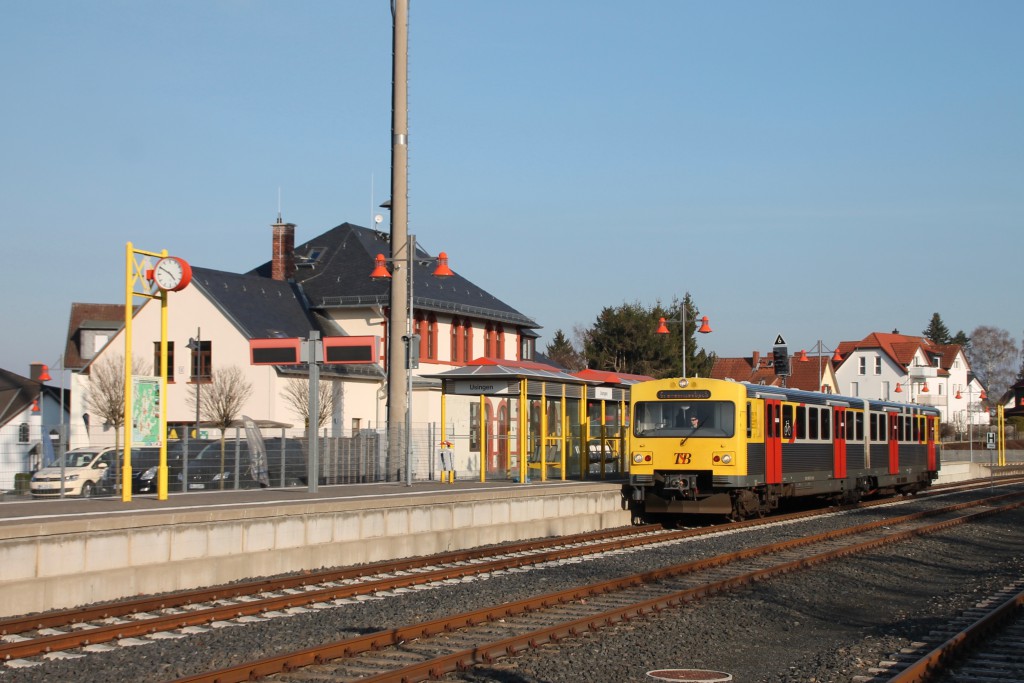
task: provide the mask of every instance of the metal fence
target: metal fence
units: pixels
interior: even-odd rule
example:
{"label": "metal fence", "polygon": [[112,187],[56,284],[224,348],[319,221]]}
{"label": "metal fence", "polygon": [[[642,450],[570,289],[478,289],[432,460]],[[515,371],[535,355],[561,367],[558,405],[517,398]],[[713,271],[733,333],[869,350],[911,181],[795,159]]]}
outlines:
{"label": "metal fence", "polygon": [[[262,432],[265,445],[264,478],[260,476],[243,429],[229,429],[221,442],[219,430],[204,430],[201,440],[183,434],[181,439],[169,440],[167,449],[168,491],[172,493],[202,490],[309,485],[309,439],[298,430],[270,429]],[[66,425],[37,425],[30,430],[14,429],[9,435],[0,431],[0,496],[32,496],[32,475],[48,476],[54,497],[62,497],[61,486],[69,475],[69,464],[63,456],[76,447],[98,451],[117,447],[118,456],[95,460],[95,470],[88,475],[95,478],[88,487],[66,488],[74,494],[120,496],[123,488],[123,437],[106,428],[70,433]],[[323,433],[317,439],[317,482],[323,484],[355,484],[407,480],[406,452],[410,456],[412,481],[439,479],[440,461],[439,427],[435,424],[413,425],[410,447],[407,452],[403,441],[398,451],[401,455],[389,462],[387,429],[360,431],[333,436]],[[132,446],[132,492],[155,493],[155,470],[159,460],[159,449]]]}

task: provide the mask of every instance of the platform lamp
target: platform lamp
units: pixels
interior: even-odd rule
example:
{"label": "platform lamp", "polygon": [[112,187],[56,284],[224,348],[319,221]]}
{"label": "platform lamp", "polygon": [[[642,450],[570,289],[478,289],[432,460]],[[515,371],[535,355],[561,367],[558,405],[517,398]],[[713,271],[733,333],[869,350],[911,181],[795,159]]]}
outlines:
{"label": "platform lamp", "polygon": [[[373,280],[389,280],[393,277],[386,267],[386,263],[392,263],[396,269],[405,266],[407,283],[406,334],[403,338],[406,348],[404,367],[396,368],[389,362],[388,373],[405,372],[405,446],[406,486],[412,486],[412,370],[418,362],[419,343],[419,335],[414,333],[414,265],[419,264],[424,265],[437,264],[432,274],[435,277],[450,277],[455,275],[448,265],[448,255],[441,251],[437,257],[419,257],[416,253],[416,236],[409,233],[405,257],[387,258],[382,254],[375,256],[375,265],[370,275]],[[394,405],[390,392],[388,397],[389,407]],[[389,352],[389,359],[395,357]],[[393,419],[394,415],[389,415],[389,419]]]}
{"label": "platform lamp", "polygon": [[[668,320],[663,317],[659,318],[659,323],[655,333],[660,334],[670,334],[668,324],[680,324],[681,328],[682,346],[682,379],[686,379],[686,363],[687,355],[686,348],[687,336],[686,323],[688,320],[688,307],[684,301],[680,306],[680,320]],[[696,331],[703,334],[708,334],[712,331],[709,325],[709,320],[707,316],[701,317],[701,325]]]}
{"label": "platform lamp", "polygon": [[[973,462],[973,411],[971,406],[972,402],[973,388],[969,383],[967,389],[968,395],[967,410],[969,421],[969,441],[970,461]],[[982,390],[979,395],[979,400],[983,401],[987,399],[986,391]],[[959,388],[954,398],[958,400],[962,399],[962,395]]]}
{"label": "platform lamp", "polygon": [[[838,349],[831,350],[824,346],[821,340],[818,340],[815,346],[818,363],[818,387],[819,391],[823,391],[822,386],[823,375],[822,364],[822,352],[834,352],[830,360],[834,363],[841,363],[843,358]],[[809,362],[809,358],[805,349],[801,349],[796,358],[797,362]]]}
{"label": "platform lamp", "polygon": [[[912,387],[913,381],[912,379],[909,379],[905,382],[897,383],[894,393],[902,393],[903,391],[902,386],[905,384]],[[930,389],[929,388],[926,379],[920,388],[919,393],[929,393]],[[914,402],[913,392],[911,392],[910,402]]]}

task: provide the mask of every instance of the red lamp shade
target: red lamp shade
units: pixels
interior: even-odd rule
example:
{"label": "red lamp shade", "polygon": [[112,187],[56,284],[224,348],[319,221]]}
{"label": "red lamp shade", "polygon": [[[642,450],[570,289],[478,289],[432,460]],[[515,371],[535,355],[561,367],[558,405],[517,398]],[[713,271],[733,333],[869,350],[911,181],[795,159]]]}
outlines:
{"label": "red lamp shade", "polygon": [[805,349],[802,348],[797,357],[798,362],[810,362]]}
{"label": "red lamp shade", "polygon": [[980,395],[979,398],[981,400],[987,400],[987,395],[985,391],[983,390]]}
{"label": "red lamp shade", "polygon": [[707,316],[703,316],[701,320],[702,320],[702,324],[698,330],[698,332],[705,334],[709,333],[712,331],[709,325],[709,321]]}
{"label": "red lamp shade", "polygon": [[924,382],[921,389],[921,393],[926,393],[930,392],[928,387],[927,382]]}
{"label": "red lamp shade", "polygon": [[38,381],[44,382],[53,380],[48,371],[48,366],[42,364],[42,369],[41,373],[38,378]]}
{"label": "red lamp shade", "polygon": [[448,256],[446,252],[440,252],[437,260],[438,262],[437,267],[433,273],[434,276],[439,277],[450,277],[454,275],[453,271],[448,267]]}
{"label": "red lamp shade", "polygon": [[842,362],[843,359],[837,348],[837,350],[833,353],[832,361],[838,363]]}
{"label": "red lamp shade", "polygon": [[958,400],[962,398],[961,392],[958,390],[954,398]]}
{"label": "red lamp shade", "polygon": [[667,326],[665,317],[659,318],[659,323],[658,327],[656,331],[657,334],[669,334],[670,332]]}
{"label": "red lamp shade", "polygon": [[895,389],[895,393],[902,393],[902,385],[898,383]]}
{"label": "red lamp shade", "polygon": [[40,412],[40,408],[39,404],[38,399],[33,399],[31,410],[34,414]]}
{"label": "red lamp shade", "polygon": [[383,254],[378,254],[375,258],[375,266],[369,277],[373,279],[391,279],[391,274],[386,267],[386,260]]}

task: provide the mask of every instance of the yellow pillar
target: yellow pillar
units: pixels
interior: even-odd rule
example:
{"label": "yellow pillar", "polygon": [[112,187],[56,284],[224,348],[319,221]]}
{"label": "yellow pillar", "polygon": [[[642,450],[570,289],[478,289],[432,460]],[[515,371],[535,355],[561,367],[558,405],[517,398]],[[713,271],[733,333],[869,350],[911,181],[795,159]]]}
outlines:
{"label": "yellow pillar", "polygon": [[528,419],[527,410],[528,406],[527,387],[527,381],[521,378],[520,383],[519,406],[520,404],[519,415],[519,469],[520,473],[519,480],[520,483],[526,483],[528,476],[527,447],[527,433]]}
{"label": "yellow pillar", "polygon": [[131,486],[132,477],[130,453],[131,449],[132,399],[132,328],[133,310],[134,252],[131,242],[127,242],[126,255],[126,290],[125,313],[125,348],[124,353],[125,375],[124,408],[124,436],[122,482],[122,502],[130,502],[132,497]]}

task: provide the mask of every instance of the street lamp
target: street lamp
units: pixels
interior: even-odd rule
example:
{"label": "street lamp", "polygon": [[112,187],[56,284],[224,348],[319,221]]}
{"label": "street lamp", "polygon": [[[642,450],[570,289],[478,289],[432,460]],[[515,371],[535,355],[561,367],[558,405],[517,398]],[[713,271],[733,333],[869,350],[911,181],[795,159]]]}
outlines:
{"label": "street lamp", "polygon": [[[827,349],[819,338],[815,346],[818,363],[818,391],[824,391],[822,383],[823,379],[823,372],[822,363],[823,351],[828,352],[834,352],[830,360],[834,363],[841,363],[843,359],[838,349],[833,350]],[[797,355],[797,362],[809,362],[809,358],[807,354],[806,350],[802,349]]]}
{"label": "street lamp", "polygon": [[[972,400],[973,388],[969,383],[967,389],[968,393],[967,410],[969,421],[969,436],[968,434],[970,457],[970,461],[973,462],[973,417]],[[987,395],[983,389],[978,397],[980,401],[987,400]],[[959,387],[954,399],[959,400],[963,398]]]}
{"label": "street lamp", "polygon": [[[416,235],[409,234],[404,257],[388,258],[379,253],[375,258],[375,266],[369,277],[376,280],[388,280],[393,277],[386,267],[386,263],[394,263],[396,270],[404,265],[406,272],[406,291],[407,297],[406,334],[401,338],[405,344],[405,363],[403,368],[395,367],[393,362],[389,361],[388,372],[391,377],[393,373],[404,372],[406,381],[405,388],[405,444],[406,484],[412,486],[412,446],[411,441],[412,419],[412,374],[410,370],[415,367],[414,361],[418,363],[418,356],[412,355],[419,352],[419,335],[414,333],[414,264],[428,265],[437,263],[432,275],[436,277],[449,277],[454,275],[448,265],[448,255],[441,251],[437,257],[421,256],[416,255]],[[389,392],[389,421],[395,417],[390,410],[394,404]],[[394,359],[395,355],[389,352],[389,359]]]}
{"label": "street lamp", "polygon": [[[686,379],[686,363],[687,355],[686,348],[687,336],[688,308],[685,302],[680,305],[680,320],[667,320],[663,317],[659,318],[659,323],[656,334],[671,334],[667,324],[681,324],[682,350],[682,378]],[[701,326],[696,330],[704,335],[712,331],[709,325],[708,317],[704,315],[701,319]]]}

